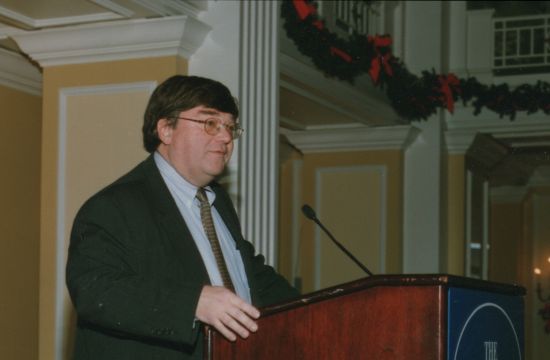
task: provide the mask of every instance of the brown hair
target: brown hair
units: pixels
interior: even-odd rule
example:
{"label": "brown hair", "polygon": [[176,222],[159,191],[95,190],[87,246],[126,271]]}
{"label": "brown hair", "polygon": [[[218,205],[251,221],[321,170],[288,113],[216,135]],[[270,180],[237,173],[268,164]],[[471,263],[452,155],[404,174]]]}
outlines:
{"label": "brown hair", "polygon": [[171,77],[166,80],[156,88],[150,98],[144,114],[144,121],[142,129],[144,147],[150,153],[154,152],[157,148],[160,142],[157,132],[157,124],[160,119],[167,119],[170,126],[175,127],[180,112],[188,110],[198,106],[203,106],[233,115],[235,120],[238,118],[239,112],[237,101],[231,94],[228,88],[220,82],[211,79],[195,76],[189,76],[177,75]]}

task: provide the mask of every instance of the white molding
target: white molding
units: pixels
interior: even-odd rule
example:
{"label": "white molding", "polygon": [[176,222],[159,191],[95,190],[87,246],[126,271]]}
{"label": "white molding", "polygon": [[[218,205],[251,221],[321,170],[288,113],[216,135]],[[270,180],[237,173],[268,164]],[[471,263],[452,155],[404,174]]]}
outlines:
{"label": "white molding", "polygon": [[247,0],[240,3],[241,29],[240,27],[239,97],[241,105],[241,119],[247,132],[239,141],[239,193],[241,200],[239,211],[243,226],[243,235],[254,244],[257,251],[265,256],[266,262],[273,267],[277,265],[278,224],[279,140],[279,93],[278,42],[279,3],[275,1],[261,1]]}
{"label": "white molding", "polygon": [[409,125],[402,125],[398,126],[378,127],[356,126],[318,129],[302,131],[294,131],[281,129],[281,133],[288,137],[290,142],[304,153],[334,152],[349,151],[376,150],[404,150],[411,144],[418,135],[419,131],[416,127]]}
{"label": "white molding", "polygon": [[279,117],[279,122],[282,127],[284,127],[302,130],[306,130],[306,127],[301,122],[282,116]]}
{"label": "white molding", "polygon": [[448,152],[454,154],[463,154],[467,151],[477,133],[489,134],[497,138],[513,138],[536,137],[544,135],[550,135],[550,122],[546,116],[531,115],[527,118],[518,119],[514,121],[506,119],[475,119],[447,120],[447,131],[445,131],[445,136]]}
{"label": "white molding", "polygon": [[55,360],[62,360],[64,357],[64,342],[66,338],[64,332],[64,327],[65,322],[64,315],[64,307],[71,302],[66,301],[67,293],[65,285],[65,267],[67,255],[65,245],[66,211],[65,205],[66,203],[66,165],[67,143],[67,112],[68,98],[72,96],[86,94],[108,94],[126,92],[147,91],[151,94],[157,84],[153,81],[143,82],[92,86],[63,88],[59,92],[59,121],[58,134],[59,142],[57,158],[58,163],[57,186],[56,233],[56,267],[55,296]]}
{"label": "white molding", "polygon": [[58,65],[118,60],[149,57],[172,56],[177,55],[189,58],[202,43],[210,29],[207,25],[189,16],[178,16],[176,17],[115,21],[97,24],[91,24],[43,30],[14,35],[14,39],[22,50],[44,67]]}
{"label": "white molding", "polygon": [[446,131],[444,135],[445,137],[445,143],[449,154],[465,154],[468,149],[472,143],[478,131],[474,130],[469,130],[467,131]]}
{"label": "white molding", "polygon": [[106,21],[120,19],[120,15],[108,12],[77,16],[55,18],[41,19],[35,19],[14,11],[0,5],[0,15],[1,15],[9,19],[32,28],[39,28],[57,26],[93,22]]}
{"label": "white molding", "polygon": [[0,24],[0,40],[6,39],[15,34],[26,32],[24,30],[11,26],[9,26],[4,24]]}
{"label": "white molding", "polygon": [[42,94],[42,76],[39,70],[35,67],[26,59],[19,54],[9,51],[0,48],[0,84],[32,95],[41,96]]}
{"label": "white molding", "polygon": [[208,1],[200,0],[134,0],[132,1],[140,6],[163,16],[178,14],[187,14],[193,16],[197,16],[200,11],[208,10]]}
{"label": "white molding", "polygon": [[118,4],[111,0],[88,0],[96,5],[102,7],[119,15],[126,18],[132,17],[134,15],[133,11],[125,7]]}

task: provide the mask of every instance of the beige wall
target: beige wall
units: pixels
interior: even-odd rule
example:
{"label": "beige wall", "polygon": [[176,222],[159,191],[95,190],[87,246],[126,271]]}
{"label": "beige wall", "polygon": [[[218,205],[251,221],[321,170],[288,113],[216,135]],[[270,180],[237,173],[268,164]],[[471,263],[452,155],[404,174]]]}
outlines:
{"label": "beige wall", "polygon": [[547,335],[544,331],[544,322],[537,312],[545,305],[537,299],[535,289],[536,279],[533,271],[535,267],[539,267],[543,272],[539,279],[546,289],[545,296],[550,296],[550,264],[546,261],[550,253],[550,246],[548,240],[550,236],[550,188],[531,188],[522,201],[499,203],[491,203],[490,227],[489,280],[502,282],[518,284],[526,288],[525,305],[525,359],[545,359],[550,357],[550,348]]}
{"label": "beige wall", "polygon": [[[379,267],[383,266],[385,273],[398,273],[402,271],[402,262],[403,154],[397,150],[386,151],[366,151],[308,154],[301,156],[295,154],[283,160],[281,170],[281,190],[280,257],[289,256],[293,244],[288,244],[292,231],[293,221],[297,221],[296,239],[299,243],[294,245],[298,252],[296,260],[298,264],[297,274],[302,280],[302,292],[308,292],[344,279],[351,280],[365,275],[322,235],[320,244],[315,243],[315,225],[304,217],[299,209],[293,209],[292,199],[296,196],[292,182],[293,173],[296,169],[291,162],[301,161],[298,200],[294,199],[294,207],[307,203],[319,211],[318,215],[335,237],[375,273],[379,273]],[[292,265],[288,261],[280,259],[281,271],[287,275]],[[322,254],[320,269],[317,268],[314,256],[318,253]],[[321,271],[321,278],[316,285],[316,270]],[[380,258],[381,245],[384,256]],[[298,217],[292,220],[292,214]],[[382,222],[385,226],[380,228]]]}
{"label": "beige wall", "polygon": [[447,233],[447,239],[446,254],[443,255],[446,260],[446,272],[450,274],[463,276],[465,272],[464,264],[465,254],[465,170],[464,155],[449,155],[447,161],[447,221],[446,231]]}
{"label": "beige wall", "polygon": [[[187,64],[185,60],[175,57],[158,58],[51,67],[44,69],[42,149],[41,213],[40,290],[40,359],[54,359],[57,351],[70,352],[72,323],[74,316],[67,297],[62,277],[66,254],[67,234],[76,211],[84,199],[129,169],[146,156],[140,141],[141,118],[151,87],[175,73],[187,73]],[[56,332],[56,319],[62,319],[63,333]],[[60,294],[56,303],[56,292]]]}
{"label": "beige wall", "polygon": [[0,264],[0,354],[3,359],[33,360],[38,357],[38,294],[40,194],[41,98],[0,86],[0,103],[3,138],[0,142],[0,162],[4,165],[0,178],[0,228],[1,237]]}
{"label": "beige wall", "polygon": [[[332,167],[344,167],[367,165],[387,165],[387,205],[386,209],[387,223],[386,273],[402,273],[402,223],[403,201],[402,197],[403,181],[402,153],[398,151],[373,151],[338,153],[325,153],[301,155],[296,151],[291,150],[287,145],[281,143],[280,194],[280,228],[279,269],[289,280],[293,273],[292,268],[298,263],[299,267],[298,274],[302,279],[305,291],[313,289],[315,244],[313,243],[315,227],[301,215],[301,211],[293,209],[293,203],[315,205],[316,172],[321,168]],[[464,275],[465,237],[464,228],[465,184],[464,155],[449,155],[447,163],[447,218],[445,248],[445,272],[456,275]],[[340,241],[345,240],[350,234],[344,233],[346,226],[342,230],[331,229]],[[298,216],[298,229],[293,229],[293,216]],[[293,247],[299,246],[298,258],[293,258]],[[379,259],[366,263],[370,267],[377,266]],[[296,170],[301,173],[297,175],[302,181],[295,185]],[[298,237],[299,245],[292,244],[293,236]],[[347,174],[342,174],[343,182],[350,181]],[[321,220],[331,222],[333,214]],[[356,209],[360,213],[366,211],[365,207]],[[365,200],[369,205],[373,205],[371,193],[371,201]],[[334,222],[333,227],[338,227],[338,222]],[[294,201],[297,195],[299,201]],[[355,226],[355,231],[361,226]]]}
{"label": "beige wall", "polygon": [[[532,205],[532,217],[526,218],[527,226],[531,227],[531,256],[532,260],[531,277],[528,286],[528,295],[526,298],[526,312],[527,316],[532,318],[530,340],[534,354],[540,359],[546,359],[550,358],[550,347],[549,334],[544,332],[544,321],[537,312],[544,307],[544,304],[536,298],[534,288],[535,282],[539,280],[544,290],[543,296],[550,297],[550,264],[547,260],[550,255],[550,188],[546,187],[544,188],[536,188],[531,191],[530,198]],[[534,266],[540,268],[542,272],[540,279],[533,280],[533,270]]]}
{"label": "beige wall", "polygon": [[517,255],[521,252],[523,225],[523,208],[522,203],[494,203],[491,205],[490,226],[490,242],[491,248],[489,252],[489,279],[500,282],[509,283],[519,283],[520,281],[518,270],[519,257]]}

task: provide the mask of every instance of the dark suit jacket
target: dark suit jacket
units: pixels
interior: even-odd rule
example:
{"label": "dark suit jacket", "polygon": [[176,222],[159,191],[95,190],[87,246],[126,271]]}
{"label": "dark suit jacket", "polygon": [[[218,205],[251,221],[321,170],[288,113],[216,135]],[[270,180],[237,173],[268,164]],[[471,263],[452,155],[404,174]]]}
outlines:
{"label": "dark suit jacket", "polygon": [[[72,231],[67,266],[67,284],[78,318],[74,359],[112,360],[167,359],[200,359],[202,355],[202,338],[201,325],[194,322],[195,311],[202,287],[210,281],[200,254],[182,217],[151,156],[130,172],[88,200],[77,214]],[[250,287],[253,304],[260,307],[299,295],[296,291],[270,267],[264,264],[262,255],[255,256],[253,246],[243,239],[238,218],[229,196],[218,184],[212,183],[212,187],[216,194],[215,206],[231,233],[242,256]]]}

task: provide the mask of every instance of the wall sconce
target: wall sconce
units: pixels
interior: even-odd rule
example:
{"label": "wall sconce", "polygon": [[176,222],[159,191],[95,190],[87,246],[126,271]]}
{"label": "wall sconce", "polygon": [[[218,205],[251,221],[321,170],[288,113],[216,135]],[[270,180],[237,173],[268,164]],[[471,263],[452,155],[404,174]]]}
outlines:
{"label": "wall sconce", "polygon": [[[536,291],[538,299],[543,303],[544,303],[544,307],[538,311],[539,314],[545,322],[545,329],[544,327],[546,333],[550,333],[550,293],[546,298],[543,294],[543,287],[542,289],[540,278],[542,274],[542,270],[539,268],[535,268],[534,271],[537,280],[536,287]],[[550,257],[546,260],[550,263]]]}

